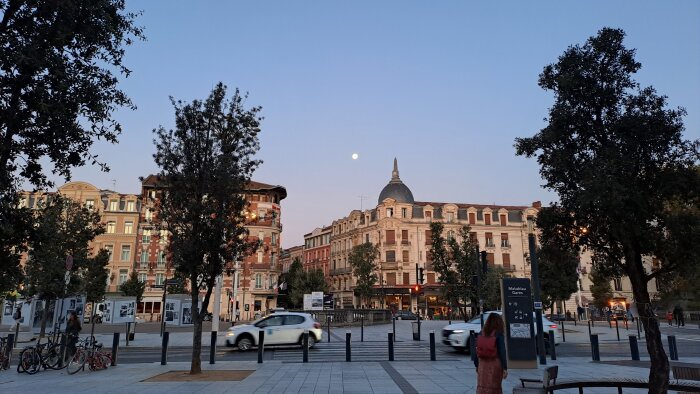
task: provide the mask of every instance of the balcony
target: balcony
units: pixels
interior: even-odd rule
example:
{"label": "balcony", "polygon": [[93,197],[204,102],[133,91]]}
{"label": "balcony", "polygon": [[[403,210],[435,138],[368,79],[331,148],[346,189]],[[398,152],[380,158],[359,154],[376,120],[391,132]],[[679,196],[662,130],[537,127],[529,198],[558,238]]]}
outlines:
{"label": "balcony", "polygon": [[493,239],[487,239],[485,245],[488,248],[495,248],[495,243],[494,245]]}
{"label": "balcony", "polygon": [[504,271],[509,272],[515,272],[516,270],[516,266],[512,265],[505,266],[505,264],[503,267]]}
{"label": "balcony", "polygon": [[392,246],[396,245],[396,241],[385,241],[387,242],[383,242],[383,246]]}
{"label": "balcony", "polygon": [[501,240],[501,247],[504,248],[510,248],[511,246],[508,240]]}
{"label": "balcony", "polygon": [[409,246],[411,245],[410,241],[406,240],[402,240],[401,243],[401,245],[405,246]]}
{"label": "balcony", "polygon": [[394,270],[398,269],[398,263],[396,262],[382,262],[381,265],[380,264],[382,270]]}
{"label": "balcony", "polygon": [[336,269],[331,269],[330,271],[330,275],[339,275],[349,273],[351,273],[352,269],[350,268],[338,268]]}

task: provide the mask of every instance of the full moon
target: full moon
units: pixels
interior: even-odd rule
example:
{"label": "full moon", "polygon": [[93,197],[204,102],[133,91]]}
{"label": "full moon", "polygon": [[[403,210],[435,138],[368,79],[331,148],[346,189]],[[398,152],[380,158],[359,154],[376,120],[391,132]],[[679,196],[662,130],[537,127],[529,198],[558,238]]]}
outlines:
{"label": "full moon", "polygon": [[351,156],[353,160],[357,160],[359,156],[357,153],[353,153]]}

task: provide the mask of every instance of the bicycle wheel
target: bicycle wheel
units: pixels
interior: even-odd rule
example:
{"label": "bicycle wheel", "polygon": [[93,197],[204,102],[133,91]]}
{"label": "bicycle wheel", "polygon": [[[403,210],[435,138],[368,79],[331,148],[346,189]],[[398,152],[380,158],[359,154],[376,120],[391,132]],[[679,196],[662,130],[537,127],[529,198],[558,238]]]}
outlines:
{"label": "bicycle wheel", "polygon": [[47,368],[54,369],[61,369],[66,366],[67,363],[63,363],[63,366],[60,365],[61,357],[61,348],[59,344],[55,344],[49,347],[44,356],[44,364]]}
{"label": "bicycle wheel", "polygon": [[5,370],[9,369],[9,352],[6,352],[5,348],[3,347],[4,348],[0,348],[0,370]]}
{"label": "bicycle wheel", "polygon": [[22,362],[24,371],[31,375],[37,373],[40,369],[42,364],[42,360],[40,355],[38,351],[34,348],[24,349],[27,351],[23,351],[24,355]]}
{"label": "bicycle wheel", "polygon": [[79,348],[70,360],[67,366],[67,372],[70,374],[74,374],[84,368],[85,363],[87,359],[87,352],[84,350]]}

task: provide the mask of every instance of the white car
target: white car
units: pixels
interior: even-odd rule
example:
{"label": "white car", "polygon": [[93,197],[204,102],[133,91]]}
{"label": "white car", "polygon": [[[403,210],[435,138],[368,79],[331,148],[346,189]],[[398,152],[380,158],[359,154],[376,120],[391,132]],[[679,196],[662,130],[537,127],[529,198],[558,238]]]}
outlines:
{"label": "white car", "polygon": [[322,331],[321,326],[309,313],[285,312],[274,312],[274,313],[258,320],[250,324],[230,327],[226,334],[226,345],[230,347],[236,346],[241,351],[246,351],[258,345],[259,335],[259,331],[264,330],[264,345],[290,345],[297,344],[302,345],[303,335],[304,331],[308,329],[309,335],[308,347],[313,347],[316,342],[322,341]]}
{"label": "white car", "polygon": [[[469,341],[470,331],[474,331],[477,335],[481,330],[481,317],[478,316],[465,323],[456,323],[444,327],[442,331],[442,342],[447,345],[451,346],[458,351],[470,351],[470,346]],[[561,334],[558,325],[543,316],[542,320],[544,331],[545,346],[548,346],[549,331],[553,329],[554,333],[555,346],[561,342]],[[484,323],[491,313],[502,315],[502,311],[490,311],[484,313]],[[535,332],[537,332],[537,327],[535,324]],[[535,316],[533,312],[533,318]]]}

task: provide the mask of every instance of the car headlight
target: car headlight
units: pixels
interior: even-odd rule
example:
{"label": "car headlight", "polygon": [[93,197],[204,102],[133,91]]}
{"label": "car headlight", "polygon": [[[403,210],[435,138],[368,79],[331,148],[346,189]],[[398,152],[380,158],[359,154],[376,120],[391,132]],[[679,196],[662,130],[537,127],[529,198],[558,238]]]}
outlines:
{"label": "car headlight", "polygon": [[466,331],[462,330],[455,330],[451,333],[456,334],[463,333]]}
{"label": "car headlight", "polygon": [[233,336],[236,334],[232,331],[228,331],[230,332],[227,332],[226,336],[229,337]]}

